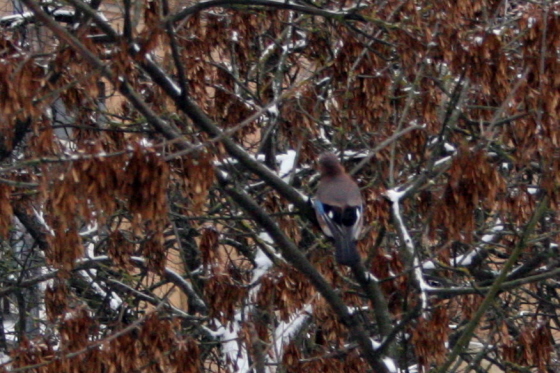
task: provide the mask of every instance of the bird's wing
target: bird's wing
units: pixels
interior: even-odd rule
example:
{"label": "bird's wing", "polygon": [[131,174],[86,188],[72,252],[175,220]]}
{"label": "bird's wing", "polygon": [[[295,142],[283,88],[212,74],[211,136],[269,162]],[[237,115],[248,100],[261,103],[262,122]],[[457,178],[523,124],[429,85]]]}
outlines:
{"label": "bird's wing", "polygon": [[360,233],[362,225],[362,206],[350,206],[343,208],[327,205],[316,199],[314,202],[317,218],[324,233],[329,237],[333,238],[335,245],[337,262],[344,265],[352,265],[361,259],[356,248],[356,241]]}

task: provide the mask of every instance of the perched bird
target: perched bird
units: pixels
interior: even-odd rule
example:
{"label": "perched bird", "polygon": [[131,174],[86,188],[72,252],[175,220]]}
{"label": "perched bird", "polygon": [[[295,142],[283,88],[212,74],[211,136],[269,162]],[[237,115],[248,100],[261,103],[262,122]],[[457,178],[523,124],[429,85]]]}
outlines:
{"label": "perched bird", "polygon": [[362,227],[363,208],[360,191],[355,181],[347,173],[335,154],[331,153],[324,153],[319,157],[318,164],[321,177],[314,203],[317,219],[325,235],[333,239],[335,247],[335,257],[338,263],[344,265],[352,265],[360,261],[360,256],[355,245]]}

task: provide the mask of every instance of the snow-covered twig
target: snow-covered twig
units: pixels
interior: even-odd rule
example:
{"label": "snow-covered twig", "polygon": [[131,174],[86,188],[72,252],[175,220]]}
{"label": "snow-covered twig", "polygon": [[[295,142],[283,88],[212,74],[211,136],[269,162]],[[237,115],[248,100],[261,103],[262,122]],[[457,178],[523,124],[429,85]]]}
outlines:
{"label": "snow-covered twig", "polygon": [[310,304],[306,304],[302,309],[291,315],[289,321],[285,322],[280,322],[276,328],[274,334],[274,345],[275,349],[274,352],[276,359],[271,363],[280,363],[282,360],[282,356],[284,351],[284,347],[287,346],[309,318],[312,313],[313,308]]}
{"label": "snow-covered twig", "polygon": [[454,266],[467,266],[471,265],[476,258],[482,254],[485,250],[485,246],[490,243],[493,242],[500,232],[504,229],[504,225],[502,223],[500,219],[497,219],[489,234],[484,235],[481,240],[482,241],[481,245],[475,247],[474,249],[467,253],[459,255],[452,259],[451,264]]}
{"label": "snow-covered twig", "polygon": [[412,267],[413,278],[416,283],[419,290],[422,306],[422,313],[426,312],[428,305],[427,291],[431,288],[426,282],[423,276],[421,265],[416,254],[414,244],[403,221],[400,210],[400,201],[407,191],[407,190],[400,191],[396,189],[390,189],[385,194],[391,203],[392,207],[392,216],[400,238],[402,240],[404,249],[403,253],[408,266]]}

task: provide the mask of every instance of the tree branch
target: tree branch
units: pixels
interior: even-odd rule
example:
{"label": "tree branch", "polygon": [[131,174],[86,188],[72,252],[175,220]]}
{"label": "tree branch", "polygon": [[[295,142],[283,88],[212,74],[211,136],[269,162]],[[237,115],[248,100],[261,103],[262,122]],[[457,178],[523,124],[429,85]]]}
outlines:
{"label": "tree branch", "polygon": [[[173,81],[149,58],[135,58],[144,70],[175,103],[180,110],[190,117],[196,126],[213,137],[219,138],[229,154],[244,166],[248,170],[258,176],[267,184],[296,206],[300,213],[313,222],[314,216],[313,209],[304,197],[296,190],[280,178],[268,168],[256,160],[224,133],[215,122],[210,119],[199,106],[183,93]],[[106,33],[117,41],[119,36],[96,12],[85,4],[77,0],[66,0],[82,11],[90,15],[96,24]],[[149,117],[154,120],[149,122],[167,138],[176,140],[183,137],[173,126],[155,118]],[[107,70],[106,66],[76,40],[70,45],[82,54],[82,52],[89,56],[86,60],[95,68]],[[144,102],[139,102],[139,97],[135,97],[134,92],[125,80],[119,90],[136,106],[146,110]],[[63,39],[72,38],[67,32],[50,19],[46,26],[56,28]],[[138,57],[135,48],[129,48],[129,52],[134,57]],[[34,4],[33,0],[24,0],[24,4],[30,3]],[[44,17],[49,18],[45,13]]]}
{"label": "tree branch", "polygon": [[356,317],[349,313],[348,309],[342,300],[319,272],[311,264],[305,257],[296,245],[280,230],[278,226],[258,204],[244,192],[237,189],[229,183],[225,177],[218,173],[217,176],[223,190],[227,194],[270,235],[282,253],[283,257],[310,280],[310,281],[329,304],[336,313],[342,323],[348,328],[360,347],[364,357],[367,360],[374,371],[380,373],[388,373],[388,369],[383,362],[380,355],[373,347],[373,345],[362,324],[358,321]]}
{"label": "tree branch", "polygon": [[507,261],[503,266],[498,276],[486,295],[479,308],[473,317],[465,327],[461,335],[444,363],[438,368],[437,373],[447,373],[449,369],[457,357],[469,343],[475,330],[486,311],[494,302],[497,294],[500,290],[501,286],[506,279],[511,269],[516,262],[522,251],[525,247],[530,235],[541,217],[547,210],[550,198],[546,195],[544,196],[524,230],[520,239]]}
{"label": "tree branch", "polygon": [[[94,68],[99,70],[104,77],[116,84],[119,90],[146,119],[154,128],[169,140],[173,140],[176,146],[182,149],[190,148],[192,147],[181,134],[179,130],[172,124],[164,121],[150,108],[136,91],[132,87],[125,77],[119,76],[113,72],[109,66],[105,64],[79,41],[77,38],[70,34],[63,28],[44,11],[39,4],[32,0],[21,0],[27,7],[32,10],[38,19],[42,22],[59,38],[65,42],[73,49],[89,64]],[[88,7],[89,11],[88,15],[95,19],[94,15],[98,16],[92,9]]]}
{"label": "tree branch", "polygon": [[342,11],[333,11],[327,10],[317,7],[306,6],[299,3],[281,0],[208,0],[197,3],[169,16],[162,21],[165,23],[170,22],[176,22],[204,10],[215,7],[229,8],[242,7],[253,7],[258,6],[279,9],[291,10],[312,15],[339,20],[350,20],[365,21],[365,18],[356,13],[361,7],[352,8]]}

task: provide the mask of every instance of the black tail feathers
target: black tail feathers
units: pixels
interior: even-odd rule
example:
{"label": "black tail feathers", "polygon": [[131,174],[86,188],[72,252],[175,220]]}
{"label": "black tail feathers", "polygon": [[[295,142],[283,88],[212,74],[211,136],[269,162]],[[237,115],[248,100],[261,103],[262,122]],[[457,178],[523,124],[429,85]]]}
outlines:
{"label": "black tail feathers", "polygon": [[356,246],[356,241],[350,238],[343,237],[339,237],[339,239],[335,239],[335,258],[338,263],[342,265],[351,266],[359,262],[361,259]]}

